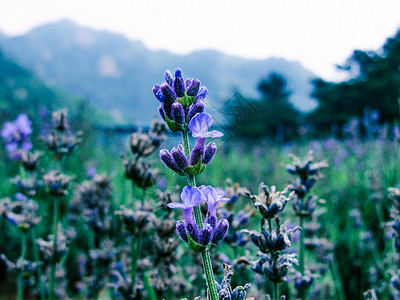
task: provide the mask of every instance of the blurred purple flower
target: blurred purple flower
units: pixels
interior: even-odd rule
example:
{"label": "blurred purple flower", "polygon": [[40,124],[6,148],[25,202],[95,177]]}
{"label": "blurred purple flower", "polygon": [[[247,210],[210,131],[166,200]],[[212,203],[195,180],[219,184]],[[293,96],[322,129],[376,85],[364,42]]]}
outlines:
{"label": "blurred purple flower", "polygon": [[97,172],[96,168],[93,166],[89,166],[86,170],[86,176],[91,179],[94,178]]}
{"label": "blurred purple flower", "polygon": [[329,138],[325,140],[324,139],[323,144],[324,148],[328,151],[332,151],[336,146],[337,148],[338,142],[333,138]]}
{"label": "blurred purple flower", "polygon": [[44,106],[40,106],[38,109],[38,113],[41,118],[45,118],[49,116],[50,114],[49,110]]}
{"label": "blurred purple flower", "polygon": [[20,151],[26,152],[32,148],[32,144],[29,140],[29,137],[32,132],[31,123],[26,114],[20,114],[15,120],[14,122],[6,122],[3,127],[1,131],[1,136],[6,143],[5,147],[9,155],[10,159],[15,160],[20,160],[21,156]]}
{"label": "blurred purple flower", "polygon": [[16,193],[14,196],[14,199],[18,201],[26,201],[27,199],[27,198],[24,194],[20,193]]}
{"label": "blurred purple flower", "polygon": [[312,152],[315,153],[320,153],[322,151],[322,147],[321,142],[313,140],[315,141],[311,141],[309,146],[310,150],[314,151]]}

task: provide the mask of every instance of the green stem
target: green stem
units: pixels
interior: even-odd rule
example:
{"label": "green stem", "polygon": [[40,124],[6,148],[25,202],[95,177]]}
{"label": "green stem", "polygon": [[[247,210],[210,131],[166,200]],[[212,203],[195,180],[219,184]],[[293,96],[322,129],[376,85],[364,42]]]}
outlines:
{"label": "green stem", "polygon": [[150,273],[151,271],[149,270],[144,273],[144,281],[143,279],[144,286],[149,295],[149,299],[153,300],[157,300],[157,296],[155,291],[151,284],[150,277]]}
{"label": "green stem", "polygon": [[273,285],[274,285],[272,299],[275,300],[279,300],[279,283],[274,282]]}
{"label": "green stem", "polygon": [[[206,282],[208,290],[209,300],[218,300],[218,293],[215,282],[215,278],[213,272],[211,259],[210,254],[208,249],[204,250],[206,251],[201,252],[202,261],[205,275],[206,275]],[[182,132],[183,146],[185,154],[188,159],[190,158],[190,146],[189,142],[188,131],[186,130]],[[203,228],[203,223],[200,206],[194,207],[194,215],[197,226],[201,229]],[[188,184],[194,187],[196,186],[195,177],[192,175],[188,175]]]}
{"label": "green stem", "polygon": [[304,250],[305,252],[304,245],[304,227],[303,229],[304,217],[302,216],[300,216],[300,225],[301,229],[300,234],[300,240],[299,259],[299,264],[300,272],[303,277],[305,269],[304,262]]}
{"label": "green stem", "polygon": [[340,276],[338,267],[334,256],[331,256],[329,260],[330,269],[332,274],[337,296],[339,300],[340,299],[345,299],[343,286],[342,283]]}
{"label": "green stem", "polygon": [[143,186],[142,190],[142,194],[141,205],[141,209],[142,209],[144,208],[146,192],[146,190]]}
{"label": "green stem", "polygon": [[272,228],[271,219],[268,219],[269,231],[270,235],[272,232]]}
{"label": "green stem", "polygon": [[204,250],[206,251],[201,252],[202,261],[204,270],[206,277],[206,281],[208,289],[209,299],[212,300],[218,300],[218,293],[215,282],[215,278],[213,273],[212,264],[210,256],[209,250]]}
{"label": "green stem", "polygon": [[[38,265],[37,268],[38,283],[39,287],[40,297],[41,300],[44,300],[46,297],[45,291],[42,279],[42,269],[41,265]],[[31,238],[33,243],[34,257],[35,261],[38,262],[40,261],[40,255],[39,248],[36,242],[37,234],[37,232],[35,228],[31,231],[32,236]]]}
{"label": "green stem", "polygon": [[136,186],[134,181],[132,179],[132,189],[133,203],[135,202],[135,194]]}
{"label": "green stem", "polygon": [[[132,236],[131,243],[131,282],[133,291],[134,293],[136,277],[137,269],[137,263],[139,256],[139,255],[141,248],[141,244],[143,236],[143,232],[141,229],[139,232],[136,241]],[[135,248],[136,245],[136,250]]]}
{"label": "green stem", "polygon": [[58,199],[54,199],[56,200],[53,203],[53,256],[51,262],[50,278],[49,283],[49,299],[52,300],[54,299],[54,292],[56,264],[55,258],[57,250],[57,241],[58,221]]}
{"label": "green stem", "polygon": [[[17,298],[18,300],[22,300],[23,298],[24,287],[23,276],[23,270],[20,270],[20,272],[18,280],[18,285]],[[27,247],[27,233],[25,232],[23,232],[21,242],[22,242],[21,253],[22,262],[24,263],[25,259],[26,259]]]}

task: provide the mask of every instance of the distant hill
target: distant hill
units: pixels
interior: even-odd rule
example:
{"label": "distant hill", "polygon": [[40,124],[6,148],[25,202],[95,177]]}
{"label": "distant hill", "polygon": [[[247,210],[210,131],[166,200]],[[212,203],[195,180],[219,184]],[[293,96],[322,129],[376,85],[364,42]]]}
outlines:
{"label": "distant hill", "polygon": [[33,117],[38,116],[43,109],[50,111],[67,105],[67,101],[61,93],[45,85],[42,80],[41,80],[31,72],[22,67],[15,62],[5,57],[1,51],[0,52],[0,123],[13,119],[20,113],[25,113]]}
{"label": "distant hill", "polygon": [[309,95],[311,90],[310,79],[315,77],[298,62],[290,62],[283,59],[273,58],[262,60],[252,60],[228,55],[212,50],[197,51],[186,55],[173,54],[166,51],[150,51],[141,41],[132,41],[122,35],[103,31],[97,31],[79,26],[72,22],[64,20],[35,28],[25,35],[14,37],[0,37],[0,45],[6,55],[14,59],[24,66],[31,69],[48,84],[61,87],[73,95],[89,99],[99,109],[108,111],[116,120],[127,119],[140,125],[148,122],[156,113],[157,102],[153,97],[151,90],[153,84],[164,81],[162,74],[165,69],[173,69],[179,65],[186,75],[199,78],[210,91],[209,104],[216,109],[231,95],[234,89],[248,96],[257,98],[256,84],[271,72],[278,72],[288,79],[288,88],[293,91],[291,101],[301,110],[306,111],[314,108],[315,104]]}
{"label": "distant hill", "polygon": [[51,114],[53,111],[66,108],[68,110],[70,119],[76,123],[71,125],[79,129],[83,129],[83,123],[91,122],[94,111],[90,104],[81,99],[75,98],[60,90],[47,85],[39,78],[31,72],[8,58],[6,58],[0,50],[0,130],[4,122],[14,120],[18,114],[23,113],[27,114],[32,123],[34,130],[32,135],[36,136],[40,135],[42,129],[50,124]]}

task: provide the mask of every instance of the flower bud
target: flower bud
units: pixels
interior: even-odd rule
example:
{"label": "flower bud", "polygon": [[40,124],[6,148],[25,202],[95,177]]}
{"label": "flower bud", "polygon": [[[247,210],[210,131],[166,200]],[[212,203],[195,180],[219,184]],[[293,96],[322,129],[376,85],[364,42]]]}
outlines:
{"label": "flower bud", "polygon": [[198,113],[202,113],[204,110],[204,105],[203,101],[198,101],[194,103],[189,107],[189,110],[187,116],[187,120],[189,123],[191,119]]}
{"label": "flower bud", "polygon": [[163,105],[160,105],[158,108],[158,110],[159,114],[164,121],[166,121],[165,118],[165,111],[164,113]]}
{"label": "flower bud", "polygon": [[211,225],[212,228],[215,229],[217,224],[217,220],[216,216],[212,215],[209,215],[207,218],[206,222]]}
{"label": "flower bud", "polygon": [[281,233],[276,236],[272,235],[270,235],[271,239],[269,240],[271,248],[277,251],[280,251],[285,249],[286,248],[290,247],[291,243],[289,239],[286,234],[281,232]]}
{"label": "flower bud", "polygon": [[252,271],[253,271],[259,274],[264,275],[263,265],[268,261],[268,256],[262,256],[254,262],[252,263],[251,267]]}
{"label": "flower bud", "polygon": [[391,282],[392,286],[397,290],[400,291],[400,281],[398,275],[396,275],[392,277]]}
{"label": "flower bud", "polygon": [[192,151],[190,159],[190,165],[194,166],[195,165],[202,159],[204,152],[204,146],[202,145],[198,145],[198,143],[196,143],[196,144]]}
{"label": "flower bud", "polygon": [[165,101],[165,98],[161,90],[158,90],[155,95],[157,100],[162,103]]}
{"label": "flower bud", "polygon": [[194,98],[197,94],[199,90],[200,86],[200,81],[196,78],[192,80],[189,87],[188,86],[187,92],[186,92],[188,96],[193,96]]}
{"label": "flower bud", "polygon": [[197,225],[192,223],[187,223],[186,225],[186,229],[191,238],[197,243],[198,243],[199,239],[199,234]]}
{"label": "flower bud", "polygon": [[188,166],[188,162],[186,157],[184,153],[183,152],[182,147],[180,144],[178,147],[174,147],[171,151],[172,156],[176,164],[177,164],[179,168],[183,169]]}
{"label": "flower bud", "polygon": [[185,116],[184,118],[185,114],[183,107],[179,102],[176,102],[172,104],[171,108],[172,120],[180,124],[183,124],[184,122]]}
{"label": "flower bud", "polygon": [[243,286],[245,287],[240,286],[236,287],[232,292],[232,295],[231,299],[234,300],[242,300],[247,299],[246,296],[246,290],[250,288],[251,286],[251,284],[248,284],[248,283]]}
{"label": "flower bud", "polygon": [[213,229],[209,224],[205,224],[205,225],[201,231],[200,234],[199,244],[206,246],[210,242],[213,231]]}
{"label": "flower bud", "polygon": [[259,244],[260,236],[260,235],[256,233],[252,232],[250,234],[250,238],[253,243],[257,246],[259,247],[260,243]]}
{"label": "flower bud", "polygon": [[186,232],[185,224],[182,220],[176,222],[176,230],[181,239],[186,243],[188,243],[187,230]]}
{"label": "flower bud", "polygon": [[211,161],[214,157],[217,150],[217,147],[215,143],[211,142],[206,147],[204,154],[203,161],[201,161],[205,164],[207,164],[211,162]]}
{"label": "flower bud", "polygon": [[298,290],[303,291],[308,289],[313,282],[314,280],[314,278],[308,275],[303,275],[305,276],[296,276],[294,282],[294,287]]}
{"label": "flower bud", "polygon": [[184,96],[185,92],[185,84],[184,80],[182,76],[182,71],[178,68],[176,68],[175,71],[175,79],[173,83],[173,86],[176,94],[179,98]]}
{"label": "flower bud", "polygon": [[173,76],[170,70],[166,70],[164,73],[164,76],[166,83],[172,87],[173,85]]}
{"label": "flower bud", "polygon": [[162,107],[165,113],[169,119],[172,119],[172,115],[171,108],[172,104],[167,102],[163,102]]}
{"label": "flower bud", "polygon": [[217,245],[225,236],[227,232],[229,227],[229,222],[225,219],[221,219],[223,220],[220,220],[215,230],[211,241],[213,243],[211,244]]}
{"label": "flower bud", "polygon": [[172,87],[166,83],[165,83],[161,85],[161,91],[164,97],[165,97],[165,101],[172,104],[176,99],[176,94]]}
{"label": "flower bud", "polygon": [[159,154],[162,161],[167,167],[179,174],[182,173],[182,169],[178,167],[171,154],[168,150],[164,149],[160,150]]}
{"label": "flower bud", "polygon": [[185,82],[185,85],[186,89],[191,85],[192,79],[188,78],[187,78]]}
{"label": "flower bud", "polygon": [[157,92],[160,91],[160,85],[157,84],[153,86],[152,91],[155,97],[157,97]]}
{"label": "flower bud", "polygon": [[201,86],[196,96],[195,97],[195,102],[199,100],[203,100],[208,94],[208,91],[206,87],[205,86]]}

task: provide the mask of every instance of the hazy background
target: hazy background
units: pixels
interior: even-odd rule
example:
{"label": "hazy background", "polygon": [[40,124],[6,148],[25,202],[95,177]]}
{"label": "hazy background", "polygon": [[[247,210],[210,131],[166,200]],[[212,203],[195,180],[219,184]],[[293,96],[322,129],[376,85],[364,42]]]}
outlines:
{"label": "hazy background", "polygon": [[186,1],[172,0],[167,3],[160,1],[128,1],[124,0],[106,1],[80,1],[76,0],[64,1],[54,1],[4,0],[0,13],[0,28],[6,35],[17,35],[24,34],[36,26],[66,18],[84,26],[123,34],[130,39],[142,41],[150,50],[166,50],[180,54],[187,54],[196,50],[213,49],[241,57],[264,59],[272,57],[284,58],[291,61],[298,61],[306,68],[325,79],[332,80],[338,77],[334,66],[344,62],[354,49],[377,50],[386,38],[395,33],[400,24],[399,16],[400,2],[395,0],[377,1],[373,0],[333,1],[303,0],[281,1],[255,0],[244,3],[240,1]]}

